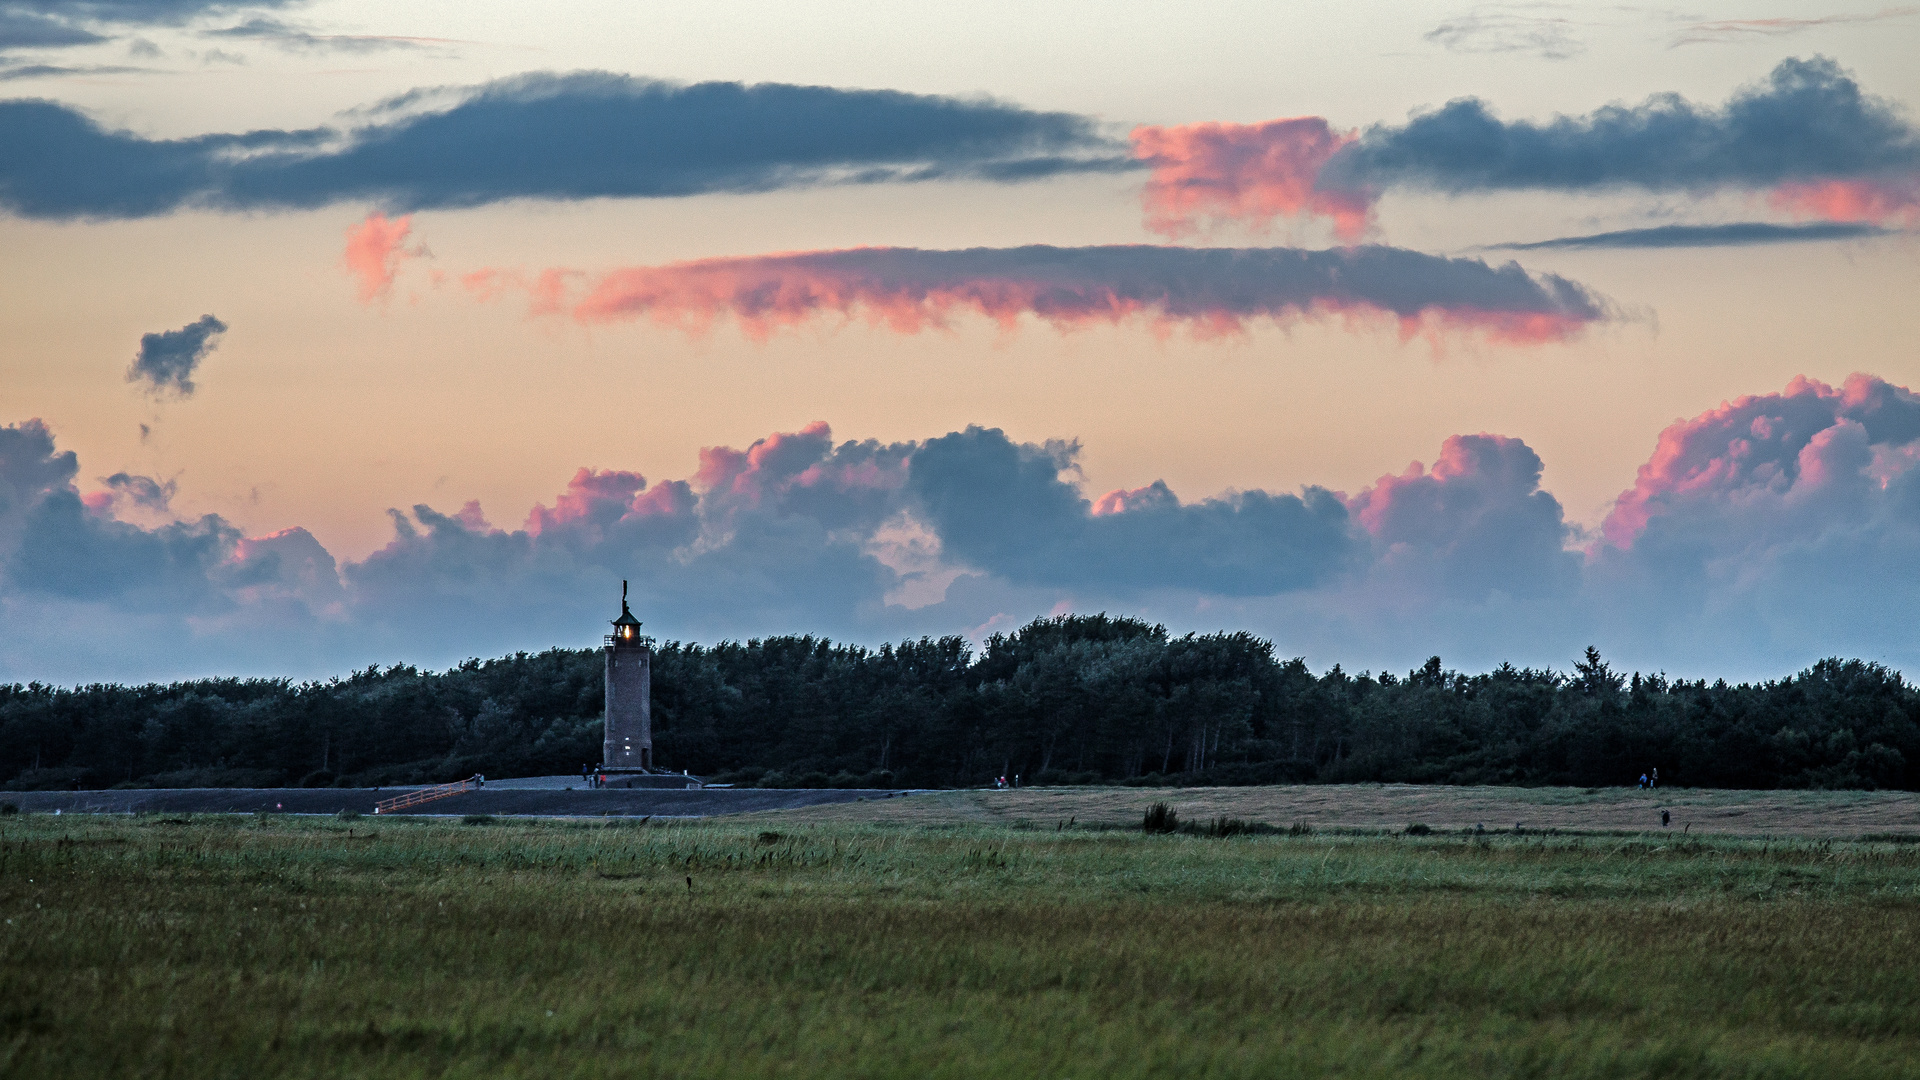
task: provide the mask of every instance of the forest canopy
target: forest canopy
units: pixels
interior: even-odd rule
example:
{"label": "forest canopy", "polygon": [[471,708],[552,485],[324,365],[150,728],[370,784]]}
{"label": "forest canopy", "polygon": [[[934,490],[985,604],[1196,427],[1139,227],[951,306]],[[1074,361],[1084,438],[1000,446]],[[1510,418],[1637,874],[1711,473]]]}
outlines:
{"label": "forest canopy", "polygon": [[[1309,670],[1303,660],[1277,658],[1272,643],[1241,632],[1178,636],[1136,619],[1100,615],[1045,618],[973,648],[957,635],[866,648],[803,635],[707,645],[671,642],[655,646],[652,679],[655,760],[665,767],[747,786],[971,786],[1018,774],[1026,784],[1240,784],[1365,782],[1617,786],[1657,767],[1663,787],[1920,788],[1920,696],[1897,672],[1868,661],[1827,659],[1782,680],[1732,685],[1617,672],[1591,647],[1567,672],[1506,666],[1477,675],[1448,670],[1438,656],[1407,674]],[[0,685],[0,780],[7,788],[274,786],[394,786],[464,777],[573,773],[600,760],[604,671],[599,649],[557,650],[468,662],[438,674],[398,664],[319,682],[221,678],[139,686]]]}

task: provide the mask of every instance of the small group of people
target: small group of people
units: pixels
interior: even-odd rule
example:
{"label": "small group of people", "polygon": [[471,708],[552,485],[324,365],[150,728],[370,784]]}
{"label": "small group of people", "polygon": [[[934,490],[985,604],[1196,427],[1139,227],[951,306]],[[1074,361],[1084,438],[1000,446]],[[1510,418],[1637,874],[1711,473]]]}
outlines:
{"label": "small group of people", "polygon": [[1642,789],[1650,789],[1657,788],[1658,778],[1658,772],[1657,768],[1652,768],[1649,773],[1643,773],[1639,778],[1639,787]]}
{"label": "small group of people", "polygon": [[582,775],[583,783],[590,789],[604,788],[606,783],[606,776],[604,770],[597,770],[586,764],[582,765]]}
{"label": "small group of people", "polygon": [[1007,775],[1002,775],[996,778],[994,782],[994,786],[996,790],[1002,790],[1010,788],[1016,788],[1019,786],[1020,778],[1019,774],[1013,774],[1010,781]]}

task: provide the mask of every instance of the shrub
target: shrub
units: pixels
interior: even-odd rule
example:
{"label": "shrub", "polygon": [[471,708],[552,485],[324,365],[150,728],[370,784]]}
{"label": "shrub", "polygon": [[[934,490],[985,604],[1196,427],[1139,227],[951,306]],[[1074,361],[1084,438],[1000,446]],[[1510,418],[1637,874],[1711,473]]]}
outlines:
{"label": "shrub", "polygon": [[1433,830],[1428,825],[1421,823],[1412,823],[1407,826],[1404,831],[1405,835],[1412,836],[1426,836],[1431,835]]}
{"label": "shrub", "polygon": [[1227,838],[1235,835],[1248,834],[1254,831],[1254,827],[1244,820],[1220,816],[1210,821],[1205,830],[1205,835],[1217,838]]}
{"label": "shrub", "polygon": [[1157,802],[1150,805],[1145,812],[1143,823],[1143,831],[1150,834],[1175,832],[1179,826],[1177,814],[1167,803]]}

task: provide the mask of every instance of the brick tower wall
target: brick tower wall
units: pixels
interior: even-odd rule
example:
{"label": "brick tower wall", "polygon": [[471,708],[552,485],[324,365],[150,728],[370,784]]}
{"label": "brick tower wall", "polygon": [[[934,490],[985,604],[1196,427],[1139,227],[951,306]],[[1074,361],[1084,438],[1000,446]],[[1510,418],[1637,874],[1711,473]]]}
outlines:
{"label": "brick tower wall", "polygon": [[604,764],[607,769],[640,769],[653,767],[650,710],[650,649],[641,645],[613,644],[605,647],[606,667]]}

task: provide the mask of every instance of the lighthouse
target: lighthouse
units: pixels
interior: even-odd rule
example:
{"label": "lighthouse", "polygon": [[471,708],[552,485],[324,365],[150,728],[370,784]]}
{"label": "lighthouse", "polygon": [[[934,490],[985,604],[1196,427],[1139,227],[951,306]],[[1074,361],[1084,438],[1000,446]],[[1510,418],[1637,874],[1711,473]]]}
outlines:
{"label": "lighthouse", "polygon": [[622,614],[612,623],[613,633],[604,638],[605,670],[605,713],[603,763],[608,774],[631,774],[652,772],[654,768],[650,708],[650,640],[640,633],[641,624],[630,611],[627,600],[627,582],[622,583]]}

